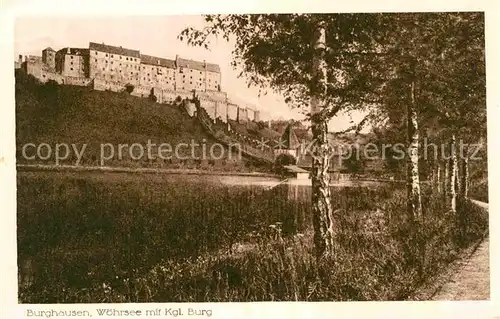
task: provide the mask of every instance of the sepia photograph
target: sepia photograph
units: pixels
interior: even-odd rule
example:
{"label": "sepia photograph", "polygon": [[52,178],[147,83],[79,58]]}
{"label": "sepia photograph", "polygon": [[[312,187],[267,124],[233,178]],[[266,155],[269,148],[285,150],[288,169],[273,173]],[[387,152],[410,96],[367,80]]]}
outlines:
{"label": "sepia photograph", "polygon": [[[490,269],[488,193],[488,153],[486,96],[485,13],[480,11],[442,12],[296,13],[96,16],[18,16],[14,24],[17,268],[17,299],[19,304],[188,303],[287,301],[301,302],[382,301],[451,301],[490,300]],[[208,308],[171,308],[158,311],[157,316],[193,315],[210,317]],[[27,317],[60,316],[30,309]],[[104,311],[99,316],[131,315]]]}

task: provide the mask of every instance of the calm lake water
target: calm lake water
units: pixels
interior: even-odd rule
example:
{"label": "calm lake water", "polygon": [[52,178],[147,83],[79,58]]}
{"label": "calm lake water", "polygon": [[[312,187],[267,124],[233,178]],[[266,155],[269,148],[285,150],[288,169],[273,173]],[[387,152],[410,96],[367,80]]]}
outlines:
{"label": "calm lake water", "polygon": [[[311,187],[311,180],[305,180],[289,179],[285,181],[278,177],[234,175],[189,174],[141,173],[119,172],[73,171],[20,171],[16,173],[20,177],[29,177],[48,176],[66,178],[64,177],[81,178],[92,180],[111,181],[141,180],[158,182],[163,181],[176,180],[189,182],[212,183],[215,185],[260,187],[269,188],[284,184],[292,186]],[[356,187],[363,186],[370,187],[383,185],[386,183],[377,181],[347,180],[341,181],[331,181],[330,187]]]}

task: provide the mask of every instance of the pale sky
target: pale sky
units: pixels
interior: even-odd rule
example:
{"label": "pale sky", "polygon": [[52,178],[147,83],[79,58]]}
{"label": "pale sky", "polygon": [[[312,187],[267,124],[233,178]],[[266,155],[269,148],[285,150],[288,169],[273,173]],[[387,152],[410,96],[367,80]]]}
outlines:
{"label": "pale sky", "polygon": [[[262,111],[264,119],[270,118],[299,119],[303,118],[299,111],[290,109],[284,102],[284,98],[269,91],[266,96],[258,97],[258,88],[248,88],[245,79],[236,77],[240,72],[231,68],[231,53],[234,47],[234,43],[228,43],[222,39],[213,39],[209,50],[198,47],[192,47],[176,38],[185,27],[203,28],[204,24],[203,17],[198,15],[156,16],[143,16],[117,17],[98,16],[94,17],[21,17],[16,20],[15,29],[15,55],[41,55],[41,50],[49,46],[56,50],[69,46],[87,48],[90,41],[139,50],[143,54],[152,55],[171,59],[175,59],[176,54],[185,58],[215,63],[220,65],[222,76],[222,90],[228,93],[229,97],[240,104],[247,104]],[[342,130],[352,125],[349,115],[341,115],[331,120],[330,129],[334,131]],[[353,114],[353,121],[359,121],[361,115]]]}

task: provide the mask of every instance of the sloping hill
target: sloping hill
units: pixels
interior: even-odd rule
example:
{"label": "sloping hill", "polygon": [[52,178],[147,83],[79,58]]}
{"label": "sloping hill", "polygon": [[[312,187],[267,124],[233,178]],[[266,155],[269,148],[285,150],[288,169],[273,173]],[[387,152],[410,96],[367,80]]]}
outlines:
{"label": "sloping hill", "polygon": [[[87,144],[84,154],[84,164],[92,165],[99,162],[102,144],[111,143],[116,155],[105,164],[115,166],[165,166],[202,165],[209,161],[208,165],[221,166],[230,165],[232,169],[241,170],[245,165],[249,166],[245,159],[239,160],[237,154],[233,153],[230,161],[226,150],[224,158],[212,161],[213,157],[205,160],[192,159],[191,152],[198,158],[203,154],[210,155],[210,147],[216,142],[203,129],[196,118],[190,118],[181,107],[156,103],[147,99],[131,96],[126,93],[119,93],[95,91],[85,87],[63,86],[51,83],[41,85],[32,77],[22,73],[16,73],[16,140],[18,148],[18,162],[28,162],[21,154],[22,146],[28,143],[46,143],[55,148],[55,143],[77,144],[79,150],[83,144]],[[148,140],[152,144],[168,143],[173,149],[182,142],[188,145],[178,148],[182,159],[162,160],[148,160],[146,155],[137,161],[130,157],[129,148],[135,143],[140,144],[146,153]],[[127,144],[122,150],[122,159],[118,159],[118,144]],[[214,155],[218,158],[221,154],[220,148],[214,148]],[[139,147],[135,146],[133,156],[137,157],[140,153]],[[153,156],[159,153],[157,147],[151,147]],[[37,162],[47,164],[53,162],[53,158]],[[75,159],[70,157],[64,164],[70,165]],[[35,149],[30,149],[30,157]],[[201,146],[205,144],[205,152]]]}

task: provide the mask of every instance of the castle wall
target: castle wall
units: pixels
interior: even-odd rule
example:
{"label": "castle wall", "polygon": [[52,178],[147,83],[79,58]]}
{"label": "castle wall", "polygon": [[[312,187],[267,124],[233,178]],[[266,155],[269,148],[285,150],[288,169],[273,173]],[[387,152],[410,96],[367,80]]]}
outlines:
{"label": "castle wall", "polygon": [[238,107],[238,122],[243,123],[248,121],[248,113],[246,108]]}
{"label": "castle wall", "polygon": [[205,99],[201,100],[200,101],[200,106],[203,108],[207,111],[209,117],[214,121],[215,121],[216,117],[216,102],[211,100]]}
{"label": "castle wall", "polygon": [[212,91],[219,91],[220,89],[221,79],[221,75],[220,73],[207,71],[206,78],[206,85],[205,90]]}
{"label": "castle wall", "polygon": [[228,106],[227,102],[216,101],[216,117],[225,123],[227,123],[227,116],[228,118],[227,110]]}
{"label": "castle wall", "polygon": [[118,82],[104,80],[96,78],[93,82],[93,86],[94,90],[105,91],[120,92],[124,90],[125,86],[122,84]]}
{"label": "castle wall", "polygon": [[147,98],[151,94],[151,90],[152,88],[150,87],[138,85],[139,86],[135,86],[133,92],[130,94],[135,96]]}
{"label": "castle wall", "polygon": [[51,70],[54,70],[56,66],[55,63],[55,58],[56,52],[53,50],[49,48],[47,48],[42,51],[42,62],[48,66]]}
{"label": "castle wall", "polygon": [[199,98],[202,99],[204,98],[209,99],[216,101],[221,101],[225,102],[227,99],[227,94],[226,92],[212,91],[203,91],[199,92],[197,91],[196,93]]}
{"label": "castle wall", "polygon": [[41,58],[31,56],[26,58],[25,66],[26,70],[27,73],[33,75],[33,76],[43,82],[42,77],[42,62]]}
{"label": "castle wall", "polygon": [[255,111],[253,109],[247,108],[247,120],[250,121],[254,121],[255,117]]}
{"label": "castle wall", "polygon": [[155,66],[141,63],[140,68],[140,72],[139,76],[140,78],[139,82],[141,86],[161,87],[162,89],[166,89],[175,90],[176,86],[175,79],[176,75],[175,69],[170,68],[163,66]]}
{"label": "castle wall", "polygon": [[41,73],[41,81],[45,83],[51,80],[55,81],[59,84],[66,84],[65,81],[65,77],[57,73],[52,72],[46,69],[42,68]]}
{"label": "castle wall", "polygon": [[192,97],[192,92],[182,91],[166,90],[162,90],[162,101],[159,103],[170,103],[174,102],[179,96],[182,100],[187,99],[191,99]]}
{"label": "castle wall", "polygon": [[65,76],[78,77],[87,77],[88,75],[87,69],[86,65],[88,65],[87,59],[81,55],[75,55],[65,54],[61,62],[62,62],[61,74]]}
{"label": "castle wall", "polygon": [[70,85],[83,86],[89,86],[92,81],[92,79],[84,77],[77,77],[65,76],[64,79],[64,84]]}
{"label": "castle wall", "polygon": [[227,117],[228,119],[236,121],[238,118],[238,107],[237,105],[232,103],[228,103],[227,108]]}
{"label": "castle wall", "polygon": [[90,50],[89,59],[89,77],[112,82],[119,82],[125,84],[129,83],[135,86],[139,85],[140,63],[140,58],[116,54],[112,54],[95,50]]}
{"label": "castle wall", "polygon": [[260,112],[261,111],[255,110],[254,115],[254,120],[255,122],[259,122],[261,121]]}

